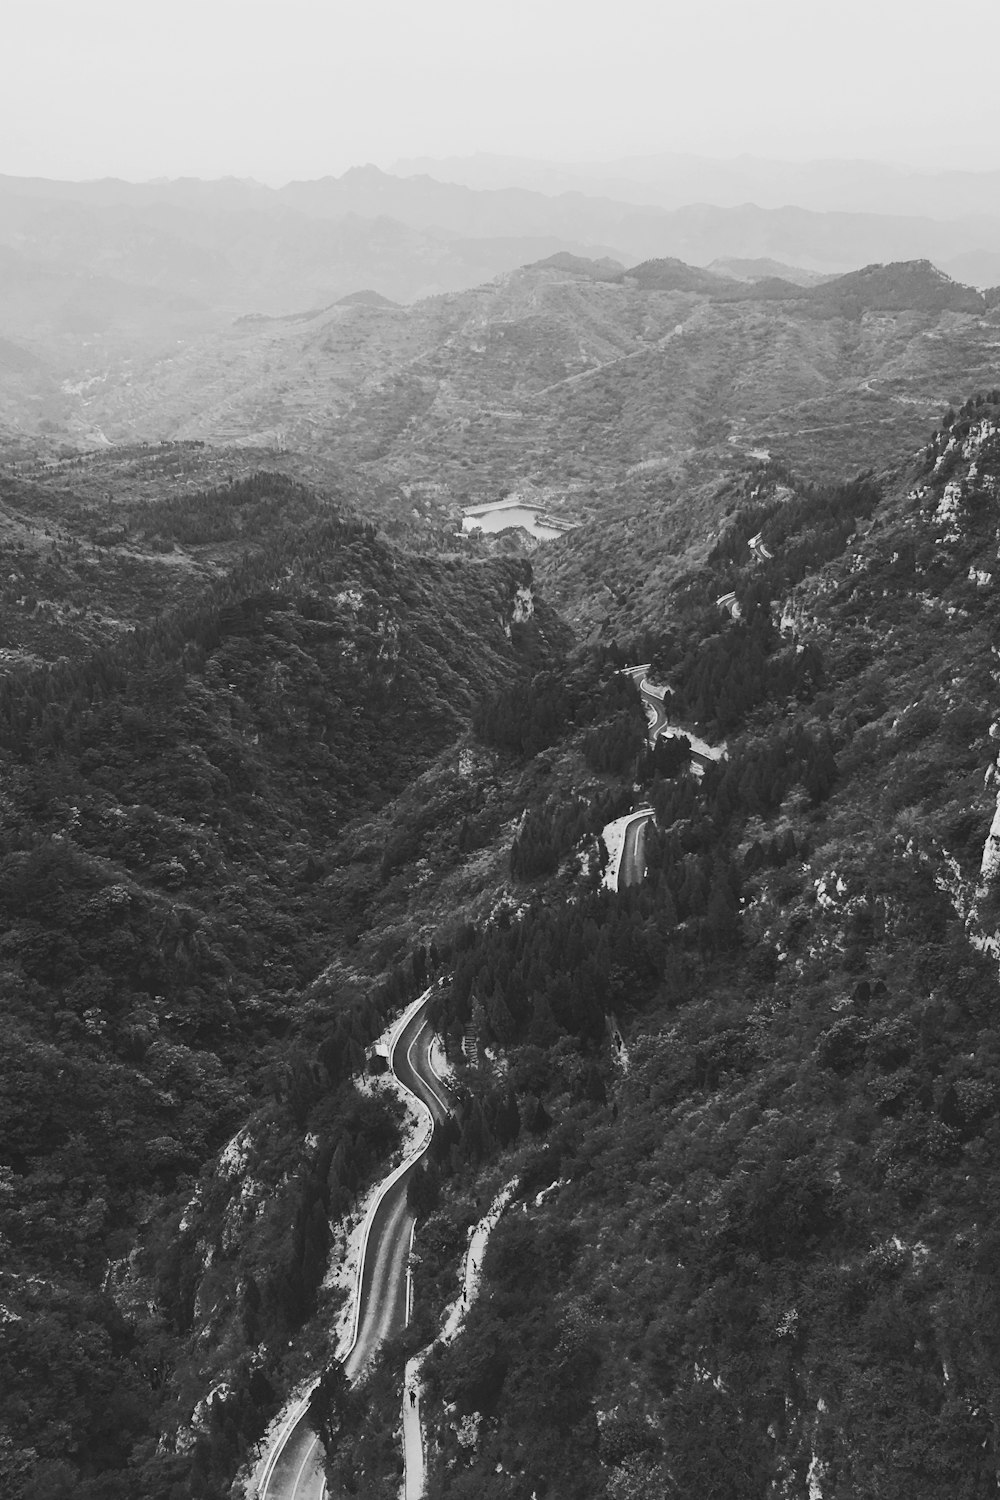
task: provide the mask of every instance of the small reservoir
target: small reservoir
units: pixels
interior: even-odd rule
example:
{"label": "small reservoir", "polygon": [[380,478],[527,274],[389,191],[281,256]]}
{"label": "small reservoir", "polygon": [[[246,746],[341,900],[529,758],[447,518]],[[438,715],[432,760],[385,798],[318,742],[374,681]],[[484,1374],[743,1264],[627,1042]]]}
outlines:
{"label": "small reservoir", "polygon": [[485,532],[496,532],[513,527],[522,527],[539,540],[552,539],[573,528],[574,524],[546,514],[540,507],[528,505],[515,497],[485,505],[468,508],[463,513],[462,529],[466,534],[477,528]]}

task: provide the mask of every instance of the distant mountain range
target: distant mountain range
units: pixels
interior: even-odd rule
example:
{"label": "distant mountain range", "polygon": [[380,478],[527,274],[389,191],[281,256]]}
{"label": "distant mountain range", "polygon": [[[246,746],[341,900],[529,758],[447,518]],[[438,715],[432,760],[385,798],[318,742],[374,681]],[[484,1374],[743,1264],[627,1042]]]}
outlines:
{"label": "distant mountain range", "polygon": [[390,169],[400,176],[424,176],[481,190],[519,188],[547,194],[576,193],[671,209],[699,202],[734,208],[751,202],[766,209],[794,205],[817,212],[840,212],[929,217],[939,219],[1000,215],[1000,171],[925,171],[874,161],[841,158],[791,162],[749,156],[715,158],[692,154],[666,152],[599,162],[558,163],[482,153],[466,157],[403,159]]}
{"label": "distant mountain range", "polygon": [[78,183],[0,177],[0,336],[55,347],[63,357],[79,339],[111,345],[187,337],[251,311],[276,315],[316,308],[368,287],[401,303],[466,287],[557,251],[616,258],[626,264],[668,255],[702,267],[719,260],[773,260],[807,273],[831,274],[874,262],[925,258],[980,285],[1000,283],[1000,199],[984,189],[975,214],[951,219],[754,203],[709,203],[712,180],[705,179],[699,201],[671,208],[570,192],[553,196],[519,187],[479,189],[419,176],[393,176],[368,165],[333,177],[271,189],[251,181],[186,179],[138,184],[114,180]]}
{"label": "distant mountain range", "polygon": [[[368,166],[333,177],[272,189],[248,180],[70,183],[0,177],[0,434],[42,433],[86,444],[100,439],[99,396],[126,383],[134,392],[147,361],[177,360],[184,369],[204,357],[191,351],[240,320],[308,319],[358,294],[406,305],[488,284],[519,267],[563,256],[562,269],[599,262],[603,279],[653,277],[646,287],[705,294],[713,304],[742,297],[753,282],[756,300],[786,301],[800,289],[869,264],[927,260],[981,286],[1000,282],[1000,216],[953,219],[776,207],[693,204],[671,209],[569,192],[553,196],[522,187],[474,188],[421,176],[399,177]],[[170,429],[178,415],[169,401],[155,419]],[[270,429],[272,422],[241,417],[235,426]],[[970,314],[980,305],[963,293]],[[405,326],[422,327],[422,312]]]}
{"label": "distant mountain range", "polygon": [[754,455],[768,452],[817,479],[893,463],[898,452],[916,451],[943,410],[970,388],[995,384],[1000,311],[992,297],[953,282],[926,260],[873,266],[807,287],[773,276],[751,284],[663,257],[631,267],[560,253],[481,286],[399,307],[374,297],[351,298],[307,316],[247,319],[168,354],[126,366],[62,399],[64,430],[89,426],[93,441],[184,439],[270,448],[301,465],[295,471],[310,480],[341,473],[368,512],[395,526],[457,528],[464,507],[514,491],[575,522],[597,521],[654,504],[675,536],[714,525],[719,481]]}
{"label": "distant mountain range", "polygon": [[593,251],[592,240],[579,246],[553,224],[537,233],[516,227],[513,215],[494,214],[495,230],[472,222],[466,235],[451,222],[434,228],[428,215],[390,216],[369,196],[346,189],[336,203],[330,193],[309,194],[310,183],[284,195],[252,183],[183,181],[146,185],[112,181],[82,184],[0,178],[0,334],[65,354],[75,340],[92,340],[117,349],[132,341],[182,339],[251,311],[277,315],[331,304],[343,296],[370,287],[393,300],[406,301],[461,288],[560,249]]}

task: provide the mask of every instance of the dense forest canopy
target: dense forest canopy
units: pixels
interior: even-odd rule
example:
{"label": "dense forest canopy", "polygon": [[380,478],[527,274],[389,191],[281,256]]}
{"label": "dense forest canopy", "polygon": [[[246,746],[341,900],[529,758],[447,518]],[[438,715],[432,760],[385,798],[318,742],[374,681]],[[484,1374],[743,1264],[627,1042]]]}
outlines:
{"label": "dense forest canopy", "polygon": [[[622,606],[622,624],[576,641],[548,607],[526,558],[408,552],[324,497],[278,474],[130,499],[108,543],[92,538],[96,499],[17,478],[21,522],[4,562],[36,578],[0,675],[0,1003],[3,1007],[0,1471],[10,1496],[211,1500],[229,1492],[288,1391],[329,1364],[344,1224],[398,1147],[400,1118],[367,1050],[388,1019],[424,988],[455,1071],[456,1110],[413,1183],[415,1319],[353,1393],[330,1371],[315,1404],[333,1480],[372,1500],[396,1493],[402,1360],[432,1340],[484,1201],[513,1179],[519,1196],[495,1229],[463,1335],[428,1356],[423,1404],[431,1496],[632,1500],[671,1495],[986,1496],[997,1478],[996,1168],[1000,1107],[993,714],[1000,411],[993,391],[948,413],[911,470],[816,486],[777,463],[750,467],[704,555]],[[62,596],[127,534],[144,568],[183,545],[174,598],[117,625],[71,615]],[[651,807],[642,883],[608,890],[600,829],[636,805]],[[650,746],[631,666],[644,661],[663,688],[674,737]],[[59,514],[65,534],[40,540],[35,520]],[[586,546],[580,534],[555,545],[572,564]],[[73,648],[45,655],[42,624]]]}
{"label": "dense forest canopy", "polygon": [[[985,1496],[996,1482],[995,1265],[989,1227],[997,1188],[990,1163],[997,1123],[996,959],[980,935],[995,923],[995,895],[978,870],[993,808],[980,783],[993,758],[989,738],[992,556],[1000,456],[990,398],[967,406],[930,445],[923,470],[886,498],[870,478],[773,502],[765,491],[734,513],[703,568],[672,593],[663,635],[624,645],[608,661],[651,660],[672,714],[710,737],[728,734],[728,755],[692,778],[683,755],[628,762],[656,813],[643,885],[553,904],[551,854],[576,810],[549,800],[530,811],[514,849],[532,851],[539,896],[517,917],[470,934],[439,1005],[440,1024],[457,1039],[473,1030],[507,1068],[528,1134],[509,1150],[522,1165],[524,1208],[497,1228],[487,1260],[487,1287],[461,1344],[434,1357],[432,1391],[444,1404],[432,1495],[766,1495],[779,1483],[816,1493]],[[726,619],[714,601],[733,590],[742,618]],[[479,1085],[487,1114],[496,1089],[486,1068]],[[773,559],[754,555],[749,538],[762,538]],[[608,1043],[621,1027],[625,1054]],[[461,1141],[450,1168],[462,1173]]]}
{"label": "dense forest canopy", "polygon": [[[393,1122],[352,1094],[350,1076],[364,1067],[364,1048],[415,981],[410,972],[380,976],[367,992],[317,982],[330,961],[330,933],[345,922],[327,885],[331,848],[349,820],[393,797],[455,736],[485,683],[500,683],[519,662],[509,631],[514,596],[528,575],[521,561],[456,564],[395,555],[368,524],[332,514],[302,489],[268,476],[146,508],[144,525],[200,543],[227,535],[237,514],[246,551],[188,601],[76,659],[16,666],[0,678],[2,993],[5,1037],[0,1094],[4,1156],[5,1421],[12,1445],[2,1457],[8,1494],[44,1482],[51,1494],[184,1493],[212,1493],[269,1416],[281,1376],[270,1363],[314,1311],[335,1220],[383,1157],[393,1137]],[[223,1242],[213,1264],[232,1261],[240,1338],[227,1333],[230,1397],[206,1451],[157,1457],[157,1435],[184,1420],[186,1342],[205,1311],[204,1236],[219,1233],[202,1201],[201,1168],[228,1136],[254,1118],[263,1132],[253,1149],[257,1172],[284,1185],[251,1253]],[[306,1120],[321,1144],[302,1154]],[[176,1220],[191,1195],[187,1231],[178,1235]],[[525,650],[539,634],[535,626],[520,628]],[[132,1305],[141,1285],[149,1307]]]}

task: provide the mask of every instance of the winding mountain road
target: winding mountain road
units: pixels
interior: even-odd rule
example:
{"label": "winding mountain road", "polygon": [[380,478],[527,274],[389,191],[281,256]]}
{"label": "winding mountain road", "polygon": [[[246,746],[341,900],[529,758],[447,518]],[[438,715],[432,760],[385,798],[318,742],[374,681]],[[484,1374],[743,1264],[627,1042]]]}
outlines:
{"label": "winding mountain road", "polygon": [[[605,828],[603,836],[612,859],[605,877],[605,885],[614,890],[642,882],[646,873],[645,840],[646,828],[653,814],[651,810],[641,809],[624,818],[615,820]],[[632,678],[640,694],[647,716],[649,746],[654,746],[660,736],[676,735],[686,738],[690,747],[691,770],[700,777],[708,765],[725,754],[725,746],[713,747],[691,732],[669,724],[666,704],[670,689],[651,683],[647,676],[651,664],[647,663],[621,669],[622,673]]]}
{"label": "winding mountain road", "polygon": [[684,736],[689,741],[691,764],[696,774],[701,774],[708,765],[726,755],[725,743],[714,748],[692,731],[669,725],[666,702],[669,689],[652,684],[646,676],[650,663],[622,670],[632,677],[640,694],[647,714],[648,728],[648,742],[652,748],[660,736]]}
{"label": "winding mountain road", "polygon": [[[407,1325],[407,1267],[415,1219],[406,1204],[409,1181],[431,1141],[434,1126],[451,1112],[447,1088],[431,1063],[433,1032],[425,1013],[429,992],[409,1012],[391,1044],[388,1064],[400,1083],[424,1105],[430,1117],[422,1146],[389,1176],[370,1220],[363,1255],[353,1344],[344,1362],[345,1373],[352,1383],[359,1378],[384,1340],[400,1331]],[[308,1423],[308,1395],[290,1410],[267,1455],[257,1491],[258,1500],[322,1500],[326,1493],[321,1444]]]}
{"label": "winding mountain road", "polygon": [[647,713],[648,727],[648,741],[651,746],[655,744],[657,738],[668,722],[665,700],[668,689],[655,686],[649,682],[646,676],[650,663],[631,668],[623,669],[625,674],[632,677],[638,689]]}
{"label": "winding mountain road", "polygon": [[[355,1318],[355,1338],[343,1364],[349,1381],[358,1381],[382,1342],[404,1328],[408,1320],[408,1264],[415,1220],[407,1205],[408,1184],[432,1138],[434,1127],[451,1112],[448,1091],[430,1059],[433,1034],[425,1012],[430,991],[411,1007],[398,1026],[390,1045],[389,1065],[398,1082],[418,1100],[426,1112],[426,1134],[419,1148],[385,1180],[366,1228]],[[308,1394],[288,1412],[261,1468],[256,1500],[326,1500],[321,1444],[308,1423]],[[613,883],[615,889],[643,881],[645,873],[645,830],[653,811],[642,810],[628,818]],[[650,745],[669,728],[665,701],[668,691],[647,681],[648,664],[624,670],[634,679],[647,710]],[[703,765],[714,755],[709,747],[697,742],[707,754],[692,750],[692,760]],[[417,1436],[410,1435],[411,1445],[419,1443],[419,1423],[411,1423]]]}

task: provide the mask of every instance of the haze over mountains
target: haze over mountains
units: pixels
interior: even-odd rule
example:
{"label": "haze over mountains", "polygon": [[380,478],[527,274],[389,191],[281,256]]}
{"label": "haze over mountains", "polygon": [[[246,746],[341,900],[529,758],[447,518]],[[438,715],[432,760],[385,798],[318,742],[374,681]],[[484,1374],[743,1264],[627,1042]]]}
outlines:
{"label": "haze over mountains", "polygon": [[601,161],[555,162],[483,153],[468,156],[402,158],[390,170],[401,176],[423,175],[477,189],[520,188],[548,194],[573,192],[671,209],[698,201],[731,208],[751,201],[763,208],[778,208],[791,204],[818,212],[836,211],[912,215],[943,219],[1000,213],[1000,171],[924,170],[864,159],[777,160],[745,155],[724,159],[675,151]]}
{"label": "haze over mountains", "polygon": [[[298,478],[348,483],[385,525],[422,535],[460,525],[461,508],[515,488],[578,522],[630,515],[655,501],[681,531],[711,524],[720,482],[750,454],[768,451],[819,477],[892,461],[921,443],[927,422],[976,382],[992,385],[999,329],[994,300],[936,270],[953,254],[1000,260],[1000,200],[994,174],[911,175],[870,164],[819,163],[813,175],[798,167],[748,160],[720,164],[678,157],[619,163],[600,181],[590,169],[532,169],[487,158],[434,165],[483,186],[365,168],[273,189],[247,180],[76,183],[0,178],[0,438],[13,454],[180,438],[266,450]],[[858,211],[884,190],[892,207],[921,210],[921,217]],[[583,187],[628,191],[632,200],[563,190],[575,170]],[[719,202],[667,206],[699,184]],[[930,216],[972,206],[975,188],[984,211],[976,220]],[[798,190],[820,208],[774,206],[784,193]],[[752,190],[760,203],[729,202]]]}
{"label": "haze over mountains", "polygon": [[[877,223],[838,221],[817,247],[798,237],[796,254],[786,245],[781,257],[810,264],[829,261],[830,269],[845,269],[871,260],[926,255],[960,279],[987,286],[1000,279],[993,222],[1000,213],[1000,171],[922,170],[862,159],[792,162],[747,156],[725,159],[672,152],[599,162],[550,162],[481,153],[467,157],[400,159],[391,170],[401,176],[424,176],[481,190],[521,189],[552,195],[577,194],[671,212],[699,204],[745,212],[733,218],[731,228],[745,235],[801,236],[802,225],[778,216],[759,220],[744,213],[751,207],[773,212],[797,208],[820,215],[871,216]],[[886,218],[963,222],[957,233],[963,247],[954,250],[950,234],[939,238],[927,224],[910,222],[895,226],[910,248],[877,237],[892,234]],[[701,257],[678,243],[669,253],[700,262]],[[762,253],[745,250],[718,252],[726,254]],[[819,227],[805,220],[814,234]]]}
{"label": "haze over mountains", "polygon": [[[943,174],[942,178],[907,179],[875,168],[856,171],[857,187],[834,189],[846,172],[833,163],[806,175],[751,165],[739,175],[724,164],[688,164],[664,186],[653,158],[645,177],[608,179],[604,194],[565,188],[565,172],[545,192],[518,184],[473,187],[429,177],[391,175],[371,166],[275,189],[250,181],[66,182],[0,177],[0,334],[61,365],[73,364],[80,342],[97,352],[190,337],[248,312],[278,315],[315,309],[368,286],[397,302],[464,288],[557,251],[613,256],[626,264],[668,255],[702,266],[719,259],[768,259],[821,274],[842,272],[875,262],[927,257],[951,274],[980,285],[1000,283],[1000,192],[997,174]],[[583,187],[602,185],[584,176]]]}
{"label": "haze over mountains", "polygon": [[[272,190],[252,181],[0,182],[0,1142],[0,1490],[6,1500],[301,1500],[303,1467],[260,1489],[250,1468],[278,1473],[283,1412],[317,1376],[331,1495],[398,1496],[400,1403],[422,1428],[430,1500],[628,1500],[680,1496],[987,1500],[998,1487],[1000,1144],[1000,837],[995,604],[1000,466],[1000,293],[947,275],[945,254],[1000,256],[1000,200],[984,174],[977,218],[962,183],[826,164],[791,208],[797,168],[616,162],[613,176],[536,180],[489,160],[408,175],[367,168]],[[376,1038],[411,1000],[425,1005],[461,1087],[397,1213],[366,1221],[366,1205],[407,1144]],[[336,1383],[350,1296],[382,1296],[359,1240],[396,1258],[404,1317],[356,1388]],[[496,1227],[456,1338],[428,1355],[417,1405],[406,1358],[433,1341],[454,1298],[472,1226],[505,1183],[517,1197]],[[669,734],[650,739],[633,675],[660,683]],[[606,830],[628,815],[644,830],[621,880]],[[463,531],[466,508],[514,496],[495,535]],[[565,526],[541,546],[513,521],[533,503]]]}
{"label": "haze over mountains", "polygon": [[[533,493],[574,521],[606,520],[655,498],[659,511],[678,509],[707,525],[720,477],[764,449],[819,477],[889,463],[923,443],[928,424],[972,382],[993,384],[1000,317],[992,297],[953,282],[925,261],[898,263],[804,286],[776,277],[750,283],[664,258],[630,268],[562,253],[471,289],[399,306],[374,297],[350,297],[325,310],[282,318],[244,317],[229,327],[59,391],[47,404],[50,437],[89,434],[89,444],[177,439],[267,448],[310,480],[335,471],[388,523],[455,530],[463,507],[514,488]],[[32,413],[14,400],[22,377],[7,380],[9,418],[26,434]]]}

